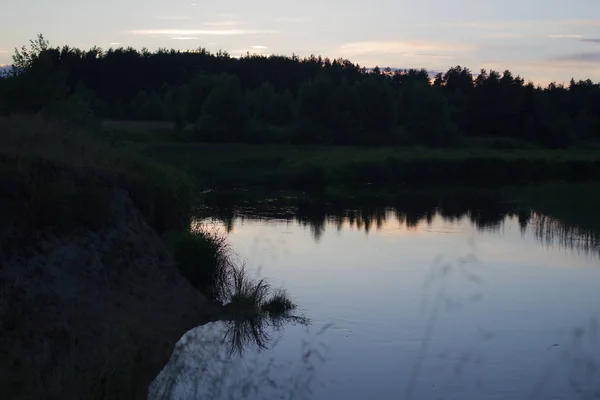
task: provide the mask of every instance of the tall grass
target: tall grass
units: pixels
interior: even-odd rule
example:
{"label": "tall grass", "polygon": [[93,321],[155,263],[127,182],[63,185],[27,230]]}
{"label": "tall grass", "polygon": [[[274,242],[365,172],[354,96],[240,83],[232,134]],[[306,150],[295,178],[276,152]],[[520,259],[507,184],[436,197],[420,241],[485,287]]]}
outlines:
{"label": "tall grass", "polygon": [[225,295],[230,285],[231,276],[235,270],[229,245],[225,236],[219,235],[218,231],[211,231],[207,229],[197,229],[192,231],[176,232],[170,232],[165,235],[164,239],[182,274],[192,285],[193,285],[214,301],[222,302],[226,299]]}
{"label": "tall grass", "polygon": [[237,260],[225,236],[216,229],[201,225],[196,225],[193,230],[182,232],[171,232],[165,235],[165,241],[181,272],[193,286],[199,289],[212,300],[222,305],[224,313],[223,318],[237,320],[250,320],[262,318],[266,315],[273,318],[288,316],[297,307],[290,299],[286,291],[282,289],[274,289],[265,278],[253,278],[243,264]]}
{"label": "tall grass", "polygon": [[[35,230],[62,219],[62,214],[71,212],[74,205],[89,202],[94,206],[84,207],[79,211],[93,213],[102,208],[100,193],[107,193],[113,188],[125,189],[151,225],[161,232],[171,229],[180,229],[188,224],[190,211],[194,202],[194,186],[192,181],[185,173],[173,166],[162,165],[130,149],[108,141],[100,131],[63,122],[30,116],[13,116],[0,119],[0,187],[19,199],[23,219],[32,223]],[[83,202],[75,197],[88,193]]]}

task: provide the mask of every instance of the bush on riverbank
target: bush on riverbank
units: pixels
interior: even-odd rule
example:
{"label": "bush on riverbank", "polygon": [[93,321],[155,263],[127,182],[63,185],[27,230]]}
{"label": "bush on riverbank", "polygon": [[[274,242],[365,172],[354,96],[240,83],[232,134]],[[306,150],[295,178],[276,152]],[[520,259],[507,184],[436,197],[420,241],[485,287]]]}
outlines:
{"label": "bush on riverbank", "polygon": [[221,301],[232,269],[231,252],[225,236],[221,236],[214,231],[201,229],[192,231],[172,232],[167,233],[164,238],[168,248],[176,261],[179,269],[189,282],[214,301]]}
{"label": "bush on riverbank", "polygon": [[124,188],[151,225],[161,233],[169,229],[180,229],[187,224],[194,197],[192,180],[175,167],[159,165],[136,153],[105,141],[101,133],[72,124],[30,116],[14,116],[0,119],[0,193],[20,200],[21,207],[18,211],[33,230],[49,225],[55,226],[66,221],[96,224],[106,223],[102,213],[106,208],[105,195],[110,188]]}
{"label": "bush on riverbank", "polygon": [[255,318],[257,314],[264,313],[274,316],[283,316],[295,309],[295,305],[283,289],[275,289],[264,279],[252,278],[243,265],[237,263],[225,236],[215,230],[200,226],[190,231],[180,232],[171,232],[165,235],[165,241],[181,272],[193,286],[197,288],[214,301],[224,305],[225,316],[237,319]]}

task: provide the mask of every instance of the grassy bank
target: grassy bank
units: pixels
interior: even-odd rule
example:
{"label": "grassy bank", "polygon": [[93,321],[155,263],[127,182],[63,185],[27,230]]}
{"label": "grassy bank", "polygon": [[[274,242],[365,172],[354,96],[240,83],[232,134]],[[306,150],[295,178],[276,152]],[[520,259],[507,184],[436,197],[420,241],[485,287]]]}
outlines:
{"label": "grassy bank", "polygon": [[272,288],[270,284],[264,279],[252,279],[241,261],[237,260],[228,243],[226,236],[213,229],[203,226],[196,226],[191,231],[175,232],[170,232],[165,235],[165,241],[179,268],[186,279],[210,298],[223,306],[223,318],[243,319],[254,318],[258,315],[266,313],[274,317],[284,317],[296,308],[295,304],[291,301],[284,290]]}
{"label": "grassy bank", "polygon": [[[223,303],[237,297],[235,288],[246,290],[253,285],[240,266],[235,264],[226,237],[206,229],[189,230],[192,211],[198,200],[195,196],[195,182],[177,167],[161,164],[137,152],[135,148],[123,146],[106,140],[105,132],[92,130],[64,122],[49,121],[41,118],[23,116],[0,119],[0,200],[9,199],[11,204],[20,204],[14,215],[27,232],[33,234],[45,228],[64,230],[80,227],[99,228],[111,222],[106,219],[105,211],[108,206],[108,192],[116,187],[126,190],[136,206],[155,229],[164,235],[165,241],[184,277],[214,301]],[[265,288],[264,282],[257,282],[255,286]],[[10,243],[19,244],[16,240],[13,236]]]}
{"label": "grassy bank", "polygon": [[583,181],[600,179],[600,149],[547,150],[537,149],[525,149],[505,150],[485,148],[462,148],[452,149],[416,148],[338,147],[246,145],[182,144],[168,143],[139,145],[143,152],[162,162],[184,168],[205,187],[249,186],[258,185],[276,188],[307,188],[331,185],[362,185],[367,184],[384,185],[431,186],[461,183],[480,186],[494,186],[510,184],[538,183],[546,181]]}
{"label": "grassy bank", "polygon": [[0,190],[6,195],[19,200],[22,207],[17,211],[33,230],[48,225],[56,225],[61,221],[74,221],[78,223],[100,223],[107,222],[102,218],[103,200],[108,189],[118,187],[125,189],[149,222],[159,231],[184,227],[189,218],[189,212],[194,202],[193,182],[175,167],[156,164],[134,152],[117,147],[104,140],[103,134],[66,123],[50,122],[40,118],[22,116],[0,119]]}

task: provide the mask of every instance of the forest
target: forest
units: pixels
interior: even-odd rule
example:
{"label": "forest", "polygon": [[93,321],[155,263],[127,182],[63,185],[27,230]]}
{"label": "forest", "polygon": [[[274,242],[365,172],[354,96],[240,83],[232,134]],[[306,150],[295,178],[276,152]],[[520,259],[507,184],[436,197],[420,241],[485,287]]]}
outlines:
{"label": "forest", "polygon": [[588,80],[572,81],[567,85],[552,83],[544,88],[508,71],[481,70],[477,74],[465,67],[455,66],[442,73],[432,74],[425,69],[395,70],[388,68],[365,68],[344,59],[316,57],[246,55],[237,59],[224,52],[212,53],[203,48],[187,51],[160,49],[154,52],[129,48],[83,50],[69,47],[53,47],[41,35],[27,46],[15,50],[12,67],[4,72],[0,80],[0,115],[43,112],[62,114],[74,119],[94,118],[103,120],[168,121],[190,140],[201,142],[345,145],[420,145],[446,147],[468,138],[494,138],[500,146],[512,147],[525,143],[547,148],[563,148],[600,139],[600,84]]}

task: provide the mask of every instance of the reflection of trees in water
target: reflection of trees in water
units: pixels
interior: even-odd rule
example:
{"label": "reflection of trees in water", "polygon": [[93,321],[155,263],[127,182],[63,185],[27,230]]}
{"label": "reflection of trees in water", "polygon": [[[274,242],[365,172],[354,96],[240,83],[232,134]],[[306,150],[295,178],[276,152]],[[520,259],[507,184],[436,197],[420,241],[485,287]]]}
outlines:
{"label": "reflection of trees in water", "polygon": [[596,254],[600,255],[600,233],[588,230],[582,229],[576,226],[565,224],[560,220],[550,216],[535,213],[530,216],[530,224],[536,238],[547,246],[557,247],[582,252],[585,254]]}
{"label": "reflection of trees in water", "polygon": [[343,207],[344,202],[311,201],[296,199],[271,200],[266,202],[245,203],[223,206],[220,201],[205,208],[199,217],[207,217],[216,218],[223,222],[229,231],[233,228],[234,220],[248,218],[256,220],[281,220],[298,223],[310,229],[315,240],[319,241],[328,226],[332,225],[340,232],[345,224],[351,228],[363,231],[367,234],[374,230],[381,230],[386,223],[394,220],[401,226],[412,230],[424,223],[431,225],[436,218],[441,218],[444,222],[453,223],[466,218],[480,231],[495,231],[500,230],[508,217],[515,217],[523,233],[531,229],[537,239],[548,245],[554,245],[600,255],[600,232],[581,229],[549,216],[543,216],[528,209],[506,202],[502,202],[486,196],[461,196],[440,200],[434,200],[429,196],[412,196],[408,198],[396,198],[392,206],[384,202],[377,202],[349,203],[349,207]]}

